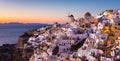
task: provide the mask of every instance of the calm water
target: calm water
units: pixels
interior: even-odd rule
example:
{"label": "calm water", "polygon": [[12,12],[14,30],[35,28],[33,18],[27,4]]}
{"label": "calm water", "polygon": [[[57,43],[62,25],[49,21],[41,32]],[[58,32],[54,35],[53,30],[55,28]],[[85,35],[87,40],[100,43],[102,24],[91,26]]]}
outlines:
{"label": "calm water", "polygon": [[24,32],[29,30],[41,28],[42,27],[47,25],[39,24],[0,24],[0,45],[5,44],[9,44],[16,43],[18,41],[18,37],[24,33]]}

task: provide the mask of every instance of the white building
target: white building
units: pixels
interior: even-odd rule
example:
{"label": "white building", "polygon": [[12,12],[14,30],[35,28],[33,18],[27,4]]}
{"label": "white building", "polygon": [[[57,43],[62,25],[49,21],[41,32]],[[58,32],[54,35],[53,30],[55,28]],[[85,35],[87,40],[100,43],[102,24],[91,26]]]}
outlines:
{"label": "white building", "polygon": [[100,22],[99,22],[97,26],[97,27],[98,30],[102,30],[104,28],[104,24]]}
{"label": "white building", "polygon": [[71,14],[72,15],[68,15],[68,19],[72,22],[75,20],[73,15]]}

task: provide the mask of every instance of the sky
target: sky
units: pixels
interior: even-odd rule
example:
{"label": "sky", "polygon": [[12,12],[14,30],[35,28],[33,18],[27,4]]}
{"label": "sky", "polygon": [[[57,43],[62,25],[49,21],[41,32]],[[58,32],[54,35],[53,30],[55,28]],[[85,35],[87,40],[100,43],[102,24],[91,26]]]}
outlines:
{"label": "sky", "polygon": [[110,9],[120,9],[120,0],[0,0],[0,23],[18,22],[25,23],[52,23],[56,22],[63,23],[68,21],[68,18],[67,17],[69,13],[74,15],[77,20],[78,18],[83,17],[83,16],[85,12],[89,12],[94,16],[100,13],[105,10]]}

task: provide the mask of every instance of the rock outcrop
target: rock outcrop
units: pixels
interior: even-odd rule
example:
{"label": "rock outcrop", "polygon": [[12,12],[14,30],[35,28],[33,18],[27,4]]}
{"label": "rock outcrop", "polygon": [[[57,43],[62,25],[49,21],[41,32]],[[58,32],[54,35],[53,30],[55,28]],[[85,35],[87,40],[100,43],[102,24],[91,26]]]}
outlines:
{"label": "rock outcrop", "polygon": [[[33,30],[31,31],[31,30],[26,32],[18,38],[18,40],[17,44],[5,44],[2,46],[0,46],[0,61],[29,61],[29,59],[33,53],[34,51],[32,50],[35,50],[31,47],[29,48],[25,48],[24,44],[27,42],[31,35],[32,37],[37,31],[38,30]],[[38,33],[39,33],[39,32],[38,31]]]}
{"label": "rock outcrop", "polygon": [[15,58],[14,61],[22,61],[20,60],[25,61],[29,61],[29,59],[31,55],[32,53],[33,55],[33,49],[31,48],[25,48],[24,45],[26,43],[30,36],[32,36],[34,33],[34,31],[28,31],[26,32],[22,35],[19,37],[18,42],[16,46],[15,54]]}
{"label": "rock outcrop", "polygon": [[15,47],[16,44],[5,44],[2,46],[0,46],[0,61],[13,61],[15,56],[14,57]]}

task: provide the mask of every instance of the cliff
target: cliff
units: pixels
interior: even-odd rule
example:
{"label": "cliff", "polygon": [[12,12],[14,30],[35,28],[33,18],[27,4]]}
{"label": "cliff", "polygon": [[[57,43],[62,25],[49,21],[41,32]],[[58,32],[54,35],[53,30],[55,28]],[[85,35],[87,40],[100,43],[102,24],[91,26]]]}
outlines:
{"label": "cliff", "polygon": [[2,46],[0,46],[0,61],[13,61],[14,57],[15,47],[16,44],[5,44]]}
{"label": "cliff", "polygon": [[30,36],[32,36],[34,31],[28,31],[26,32],[18,38],[18,42],[16,46],[18,48],[23,48],[24,46],[24,42],[25,44],[28,40]]}
{"label": "cliff", "polygon": [[[16,44],[4,44],[1,46],[0,47],[0,61],[29,61],[29,59],[33,53],[34,51],[32,50],[35,50],[31,47],[25,47],[25,45],[30,37],[32,36],[40,33],[40,32],[36,30],[38,29],[33,29],[35,30],[29,30],[25,32],[24,33],[24,34],[19,36],[18,41]],[[51,24],[41,24],[40,28],[41,27],[42,27],[50,25]]]}
{"label": "cliff", "polygon": [[33,50],[35,49],[31,48],[25,48],[24,45],[28,40],[30,36],[32,36],[38,31],[35,30],[31,30],[33,31],[28,31],[26,32],[18,38],[18,40],[17,44],[3,44],[3,46],[0,46],[0,61],[29,61],[29,59],[33,53],[34,51]]}
{"label": "cliff", "polygon": [[30,37],[37,33],[40,33],[36,31],[38,30],[31,30],[33,31],[28,31],[24,33],[24,34],[19,37],[18,42],[16,45],[16,49],[15,53],[16,55],[14,56],[16,56],[14,60],[15,61],[22,61],[20,60],[25,61],[29,61],[29,59],[34,52],[34,49],[31,47],[25,47],[25,45]]}

